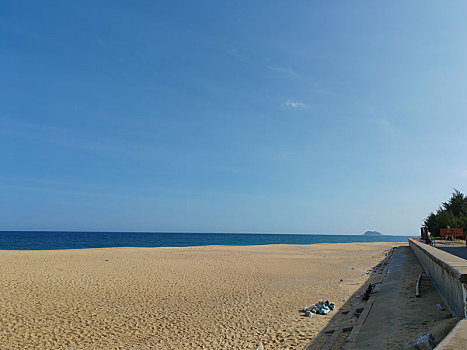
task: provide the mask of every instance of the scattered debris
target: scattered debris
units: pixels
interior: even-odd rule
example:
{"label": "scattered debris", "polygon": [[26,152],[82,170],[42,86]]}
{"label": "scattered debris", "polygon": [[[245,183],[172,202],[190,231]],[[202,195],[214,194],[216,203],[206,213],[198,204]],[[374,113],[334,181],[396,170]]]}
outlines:
{"label": "scattered debris", "polygon": [[[362,273],[361,277],[362,276],[366,274],[367,275],[373,276],[375,274],[382,274],[386,272],[387,266],[390,262],[392,258],[392,257],[396,251],[397,247],[395,247],[391,249],[384,252],[385,257],[382,261],[373,267]],[[371,257],[376,259],[376,256]]]}
{"label": "scattered debris", "polygon": [[431,333],[427,333],[420,336],[416,339],[412,345],[414,347],[417,349],[422,350],[433,350],[436,344],[435,339]]}
{"label": "scattered debris", "polygon": [[441,310],[444,311],[445,309],[442,305],[438,304],[435,305]]}
{"label": "scattered debris", "polygon": [[327,301],[329,300],[320,299],[317,303],[313,304],[309,307],[305,306],[303,310],[303,313],[304,311],[306,317],[312,317],[315,313],[323,315],[327,315],[331,310],[332,312],[335,308],[335,304],[331,302]]}
{"label": "scattered debris", "polygon": [[416,285],[416,297],[420,297],[421,296],[420,293],[420,284],[422,276],[422,274],[420,271]]}
{"label": "scattered debris", "polygon": [[369,284],[369,285],[362,298],[364,300],[368,300],[370,296],[371,292],[372,293],[375,286],[375,284]]}

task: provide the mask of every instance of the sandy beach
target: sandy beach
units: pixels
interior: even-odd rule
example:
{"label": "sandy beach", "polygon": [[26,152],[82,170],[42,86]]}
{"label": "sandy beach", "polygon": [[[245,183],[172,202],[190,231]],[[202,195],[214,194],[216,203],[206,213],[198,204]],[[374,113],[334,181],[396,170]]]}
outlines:
{"label": "sandy beach", "polygon": [[0,349],[255,349],[260,340],[266,349],[302,349],[328,322],[335,312],[327,316],[304,317],[298,310],[322,298],[335,302],[338,309],[363,285],[368,277],[365,272],[384,258],[384,252],[394,246],[407,243],[372,243],[248,246],[220,246],[177,248],[118,248],[48,251],[0,251]]}

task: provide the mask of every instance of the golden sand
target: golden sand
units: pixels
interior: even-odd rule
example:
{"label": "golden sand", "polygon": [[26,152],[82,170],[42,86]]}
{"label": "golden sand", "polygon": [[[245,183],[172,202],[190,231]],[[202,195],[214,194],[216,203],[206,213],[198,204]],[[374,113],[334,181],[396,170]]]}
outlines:
{"label": "golden sand", "polygon": [[255,349],[260,340],[266,349],[301,349],[324,327],[335,312],[327,316],[304,317],[298,310],[322,298],[335,302],[338,309],[367,279],[365,271],[383,259],[385,251],[398,243],[353,243],[347,244],[281,245],[228,247],[220,246],[177,248],[119,248],[51,251],[0,251],[0,349]]}

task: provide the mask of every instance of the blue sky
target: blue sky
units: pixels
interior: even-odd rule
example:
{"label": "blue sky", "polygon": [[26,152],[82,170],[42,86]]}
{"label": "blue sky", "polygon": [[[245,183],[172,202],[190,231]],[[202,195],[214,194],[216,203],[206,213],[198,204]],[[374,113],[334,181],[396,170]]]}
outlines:
{"label": "blue sky", "polygon": [[87,230],[304,233],[359,234],[370,228],[388,234],[417,234],[424,217],[450,196],[454,187],[467,193],[467,2],[455,1],[372,2],[262,1],[85,1],[1,2],[0,14],[0,230]]}

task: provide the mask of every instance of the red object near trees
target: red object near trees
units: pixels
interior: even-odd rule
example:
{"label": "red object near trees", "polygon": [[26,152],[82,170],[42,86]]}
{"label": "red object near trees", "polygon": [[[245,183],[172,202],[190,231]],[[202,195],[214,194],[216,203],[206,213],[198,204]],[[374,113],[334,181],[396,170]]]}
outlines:
{"label": "red object near trees", "polygon": [[459,237],[463,239],[464,237],[463,228],[440,228],[440,235],[444,237]]}

